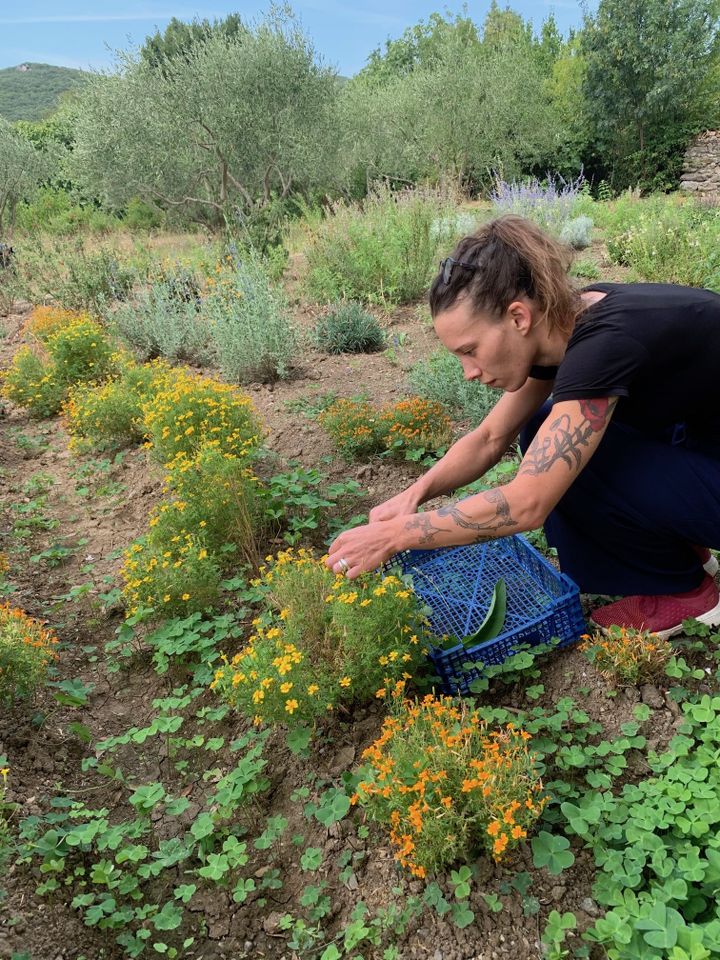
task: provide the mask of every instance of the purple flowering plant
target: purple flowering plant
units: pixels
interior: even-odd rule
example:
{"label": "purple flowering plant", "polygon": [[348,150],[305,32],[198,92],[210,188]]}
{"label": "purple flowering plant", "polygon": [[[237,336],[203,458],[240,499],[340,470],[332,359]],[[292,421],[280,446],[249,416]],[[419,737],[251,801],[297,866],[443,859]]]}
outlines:
{"label": "purple flowering plant", "polygon": [[586,188],[586,181],[582,170],[576,179],[565,180],[562,176],[549,173],[543,182],[535,177],[520,181],[507,182],[499,175],[495,175],[495,185],[490,195],[490,199],[496,212],[500,214],[511,213],[528,218],[556,237],[562,238],[563,233],[567,233],[568,225],[575,220],[582,219],[589,222],[585,225],[588,231],[592,226],[592,222],[587,218],[574,217],[573,214],[579,198]]}

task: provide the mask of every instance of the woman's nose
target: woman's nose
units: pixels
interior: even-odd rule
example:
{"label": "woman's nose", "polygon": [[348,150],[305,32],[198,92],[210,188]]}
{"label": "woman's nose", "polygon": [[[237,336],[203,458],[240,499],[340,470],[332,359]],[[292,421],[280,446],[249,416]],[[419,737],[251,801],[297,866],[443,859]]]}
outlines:
{"label": "woman's nose", "polygon": [[463,374],[465,380],[470,381],[481,378],[482,374],[482,371],[476,363],[466,360],[462,360]]}

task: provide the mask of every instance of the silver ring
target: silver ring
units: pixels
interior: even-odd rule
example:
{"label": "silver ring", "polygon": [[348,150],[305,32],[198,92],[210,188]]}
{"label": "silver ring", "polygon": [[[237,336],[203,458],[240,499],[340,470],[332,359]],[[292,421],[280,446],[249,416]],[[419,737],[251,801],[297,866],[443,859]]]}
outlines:
{"label": "silver ring", "polygon": [[338,564],[342,573],[346,575],[349,570],[349,563],[345,558],[341,558],[338,562]]}

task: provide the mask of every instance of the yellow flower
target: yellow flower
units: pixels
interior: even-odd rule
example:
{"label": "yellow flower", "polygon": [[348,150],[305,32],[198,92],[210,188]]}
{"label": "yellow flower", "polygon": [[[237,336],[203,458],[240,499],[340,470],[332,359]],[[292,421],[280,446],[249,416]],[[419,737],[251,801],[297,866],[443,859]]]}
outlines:
{"label": "yellow flower", "polygon": [[312,695],[316,694],[319,690],[319,686],[316,684],[310,684],[307,689],[307,694]]}
{"label": "yellow flower", "polygon": [[350,686],[352,681],[351,682],[351,677],[345,676],[341,678],[339,682],[340,686],[346,688]]}
{"label": "yellow flower", "polygon": [[281,684],[280,689],[282,693],[289,693],[293,686],[293,683],[288,681]]}
{"label": "yellow flower", "polygon": [[186,601],[190,599],[190,594],[186,593],[184,593],[181,598],[184,601]]}
{"label": "yellow flower", "polygon": [[292,715],[299,705],[297,700],[293,699],[288,699],[285,704],[285,711]]}

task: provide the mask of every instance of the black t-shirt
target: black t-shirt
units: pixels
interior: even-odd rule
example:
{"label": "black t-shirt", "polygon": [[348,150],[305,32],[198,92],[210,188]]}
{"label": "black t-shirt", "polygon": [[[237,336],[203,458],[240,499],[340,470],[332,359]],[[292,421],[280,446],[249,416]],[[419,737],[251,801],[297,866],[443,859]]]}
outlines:
{"label": "black t-shirt", "polygon": [[676,424],[684,423],[689,435],[707,440],[720,438],[720,295],[706,290],[667,284],[623,284],[597,283],[584,290],[605,292],[607,296],[583,312],[570,338],[564,358],[557,370],[553,391],[553,402],[609,396],[620,397],[613,419],[629,424],[647,434],[660,436]]}

